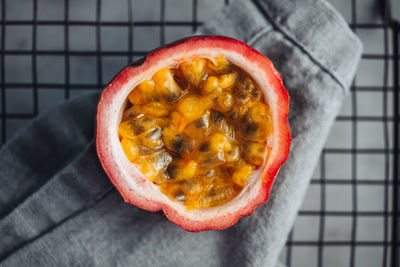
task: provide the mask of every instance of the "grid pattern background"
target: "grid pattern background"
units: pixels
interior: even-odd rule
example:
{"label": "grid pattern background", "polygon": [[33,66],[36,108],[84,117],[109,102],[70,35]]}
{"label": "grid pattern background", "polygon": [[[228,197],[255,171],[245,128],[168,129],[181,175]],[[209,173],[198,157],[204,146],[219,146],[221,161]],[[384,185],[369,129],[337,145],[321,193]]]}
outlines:
{"label": "grid pattern background", "polygon": [[[364,43],[364,52],[358,72],[338,118],[329,137],[296,222],[280,258],[287,266],[399,266],[398,204],[399,102],[399,23],[392,19],[400,16],[400,2],[366,0],[330,0]],[[88,91],[99,90],[124,66],[160,45],[191,34],[211,15],[230,1],[219,0],[109,0],[0,0],[0,133],[1,143],[5,142],[23,125],[48,107],[66,99]]]}

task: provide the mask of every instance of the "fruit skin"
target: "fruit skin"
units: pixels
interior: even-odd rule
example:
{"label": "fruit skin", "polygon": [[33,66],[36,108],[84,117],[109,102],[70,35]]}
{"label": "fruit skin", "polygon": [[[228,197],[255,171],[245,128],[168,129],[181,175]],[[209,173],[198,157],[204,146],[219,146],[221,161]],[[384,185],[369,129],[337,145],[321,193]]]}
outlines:
{"label": "fruit skin", "polygon": [[[281,76],[274,67],[271,61],[254,49],[242,42],[231,38],[220,36],[196,36],[177,41],[160,48],[148,54],[147,57],[131,64],[117,74],[104,90],[98,103],[96,119],[96,147],[99,159],[105,171],[126,202],[152,212],[162,211],[169,220],[187,231],[196,232],[207,230],[224,229],[233,225],[243,216],[251,215],[256,208],[267,201],[274,180],[280,168],[287,158],[289,154],[291,138],[287,116],[289,109],[289,96],[283,85]],[[148,79],[156,71],[172,63],[181,62],[191,56],[205,56],[200,53],[207,53],[211,56],[222,54],[256,79],[260,88],[269,99],[273,95],[272,114],[274,126],[274,139],[268,158],[267,165],[263,165],[260,173],[261,181],[257,180],[247,200],[235,204],[229,202],[224,205],[230,205],[220,212],[213,210],[205,210],[195,218],[184,208],[180,208],[157,191],[155,186],[148,180],[128,161],[123,153],[118,137],[117,129],[120,110],[130,91],[141,81]]]}

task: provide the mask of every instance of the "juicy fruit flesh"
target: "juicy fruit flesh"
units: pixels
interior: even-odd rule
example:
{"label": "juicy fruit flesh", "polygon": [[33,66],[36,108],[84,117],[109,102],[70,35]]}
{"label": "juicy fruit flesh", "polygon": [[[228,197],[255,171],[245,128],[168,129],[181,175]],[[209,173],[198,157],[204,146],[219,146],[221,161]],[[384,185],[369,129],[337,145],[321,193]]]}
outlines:
{"label": "juicy fruit flesh", "polygon": [[273,130],[270,111],[262,93],[250,76],[221,56],[212,59],[196,58],[181,63],[178,67],[170,68],[166,67],[159,70],[148,80],[143,81],[130,92],[128,99],[130,104],[124,112],[118,132],[124,153],[151,182],[160,186],[161,192],[173,200],[184,203],[187,209],[206,208],[223,204],[234,198],[245,187],[255,170],[262,165],[268,148],[267,141]]}

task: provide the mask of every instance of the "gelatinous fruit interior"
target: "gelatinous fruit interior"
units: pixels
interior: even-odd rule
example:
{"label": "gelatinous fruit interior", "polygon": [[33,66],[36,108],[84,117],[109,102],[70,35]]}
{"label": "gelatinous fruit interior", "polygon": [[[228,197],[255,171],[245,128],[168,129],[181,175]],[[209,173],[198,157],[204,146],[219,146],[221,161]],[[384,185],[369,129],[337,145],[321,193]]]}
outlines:
{"label": "gelatinous fruit interior", "polygon": [[173,67],[166,67],[159,70],[149,79],[143,81],[132,90],[128,97],[129,103],[123,114],[118,133],[123,150],[128,159],[142,172],[147,179],[158,185],[163,193],[175,201],[183,203],[189,209],[211,207],[225,203],[240,193],[254,173],[263,163],[268,151],[267,141],[273,130],[270,111],[264,95],[250,76],[222,56],[213,58],[193,58]]}

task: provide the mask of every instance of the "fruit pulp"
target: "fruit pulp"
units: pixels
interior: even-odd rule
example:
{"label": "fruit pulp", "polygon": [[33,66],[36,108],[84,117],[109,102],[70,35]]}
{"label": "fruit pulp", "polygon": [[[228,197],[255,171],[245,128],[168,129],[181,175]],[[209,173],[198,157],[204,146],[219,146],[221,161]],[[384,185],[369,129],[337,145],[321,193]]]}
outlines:
{"label": "fruit pulp", "polygon": [[123,114],[118,133],[123,150],[128,159],[138,168],[147,179],[161,187],[161,192],[173,200],[183,203],[188,209],[213,207],[231,201],[248,183],[250,178],[268,155],[268,139],[273,130],[270,110],[264,95],[250,75],[233,64],[225,57],[220,56],[213,58],[193,58],[182,62],[173,68],[165,67],[157,71],[150,79],[143,81],[132,90],[128,96],[129,104]]}

